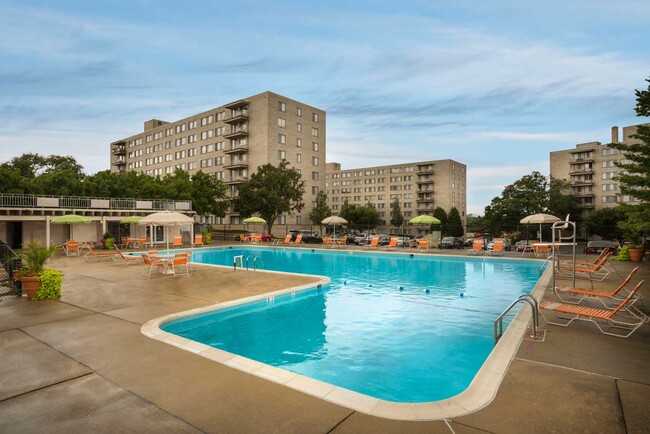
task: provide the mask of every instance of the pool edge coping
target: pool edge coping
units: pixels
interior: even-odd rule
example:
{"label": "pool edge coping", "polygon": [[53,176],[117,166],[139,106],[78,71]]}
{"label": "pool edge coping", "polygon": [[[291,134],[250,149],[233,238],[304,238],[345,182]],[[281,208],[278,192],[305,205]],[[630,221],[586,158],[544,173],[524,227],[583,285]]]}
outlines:
{"label": "pool edge coping", "polygon": [[[492,402],[521,344],[532,315],[531,310],[521,307],[467,388],[462,392],[447,399],[422,403],[400,403],[383,400],[309,377],[295,373],[194,341],[163,331],[160,327],[163,323],[188,316],[200,314],[295,292],[300,292],[330,283],[330,278],[325,276],[311,275],[321,279],[318,281],[183,311],[170,314],[147,321],[141,328],[141,333],[146,336],[201,356],[238,370],[293,389],[338,405],[369,415],[393,420],[414,421],[431,421],[463,416],[478,411]],[[536,300],[540,301],[551,279],[550,269],[548,266],[530,293]],[[305,274],[267,270],[258,270],[254,272],[304,276]],[[228,266],[201,264],[203,266],[231,268]]]}

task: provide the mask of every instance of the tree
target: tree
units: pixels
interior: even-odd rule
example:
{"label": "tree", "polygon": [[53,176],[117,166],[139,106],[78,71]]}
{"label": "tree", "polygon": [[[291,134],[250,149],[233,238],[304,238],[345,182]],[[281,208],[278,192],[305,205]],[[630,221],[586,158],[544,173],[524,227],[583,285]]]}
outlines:
{"label": "tree", "polygon": [[399,201],[396,197],[394,201],[391,205],[391,217],[390,224],[398,228],[403,225],[404,221],[404,217],[401,211]]}
{"label": "tree", "polygon": [[460,237],[464,235],[464,230],[462,224],[462,220],[459,212],[456,207],[451,207],[448,217],[447,228],[446,232],[448,236]]}
{"label": "tree", "polygon": [[227,187],[225,183],[211,175],[200,171],[192,176],[191,181],[190,192],[193,210],[199,215],[204,215],[211,214],[223,218],[230,205],[229,197],[227,194]]}
{"label": "tree", "polygon": [[327,203],[327,194],[322,190],[317,193],[314,207],[310,213],[309,218],[313,224],[318,225],[322,235],[322,221],[329,216],[333,214]]}
{"label": "tree", "polygon": [[365,206],[350,205],[346,199],[339,214],[343,218],[347,220],[351,228],[360,229],[360,228],[367,229],[373,229],[381,223],[381,220],[377,211],[373,205],[369,203]]}
{"label": "tree", "polygon": [[441,207],[436,207],[433,212],[433,217],[437,218],[441,223],[439,224],[431,225],[430,230],[433,231],[440,231],[442,232],[446,225],[448,221],[448,216],[446,211]]}
{"label": "tree", "polygon": [[548,209],[549,213],[558,217],[563,218],[567,215],[571,216],[573,221],[580,219],[582,212],[579,199],[575,196],[571,195],[571,188],[568,181],[561,179],[554,179],[552,178],[550,182],[548,194]]}
{"label": "tree", "polygon": [[[643,234],[644,238],[650,231],[650,125],[639,125],[632,138],[639,141],[631,144],[613,143],[607,145],[621,151],[627,161],[616,164],[626,171],[617,176],[621,193],[632,196],[640,200],[639,204],[632,206],[623,204],[619,206],[626,208],[628,219],[618,223],[619,227],[624,230],[628,238],[634,241]],[[635,110],[638,116],[650,116],[650,85],[647,90],[634,90],[637,98]],[[650,83],[650,79],[645,80]]]}
{"label": "tree", "polygon": [[598,235],[604,238],[622,240],[623,238],[623,231],[617,225],[618,222],[627,220],[627,215],[626,210],[622,207],[616,207],[614,208],[604,208],[596,210],[586,219],[586,225],[590,234]]}
{"label": "tree", "polygon": [[256,213],[266,220],[270,233],[272,233],[272,227],[276,219],[283,214],[301,211],[304,206],[302,199],[304,192],[304,182],[301,178],[301,174],[296,169],[288,167],[289,163],[285,159],[276,167],[269,163],[259,167],[256,173],[252,174],[249,180],[239,185],[238,194],[234,202],[234,210],[244,217],[248,217]]}

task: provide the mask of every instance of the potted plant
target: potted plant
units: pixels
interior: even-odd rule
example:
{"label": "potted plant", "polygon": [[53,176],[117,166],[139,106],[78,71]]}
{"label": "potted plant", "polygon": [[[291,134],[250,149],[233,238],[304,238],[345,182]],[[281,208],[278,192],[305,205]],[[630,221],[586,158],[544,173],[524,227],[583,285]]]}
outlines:
{"label": "potted plant", "polygon": [[114,248],[114,238],[112,233],[108,232],[107,232],[103,234],[102,242],[102,246],[104,249],[113,250]]}
{"label": "potted plant", "polygon": [[21,279],[22,287],[29,299],[33,299],[36,295],[40,287],[41,282],[40,279],[41,275],[45,270],[44,266],[46,262],[54,253],[56,249],[56,246],[44,247],[37,242],[32,242],[27,245],[27,249],[21,254],[22,264],[22,268],[16,272],[14,277]]}
{"label": "potted plant", "polygon": [[645,253],[645,250],[643,245],[639,244],[633,244],[628,246],[628,250],[629,257],[631,262],[641,262]]}

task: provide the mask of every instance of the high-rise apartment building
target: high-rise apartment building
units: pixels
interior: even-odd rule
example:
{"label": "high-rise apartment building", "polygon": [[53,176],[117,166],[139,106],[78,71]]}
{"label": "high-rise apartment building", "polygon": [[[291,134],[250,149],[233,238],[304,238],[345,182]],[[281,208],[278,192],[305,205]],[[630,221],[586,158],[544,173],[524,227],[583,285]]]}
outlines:
{"label": "high-rise apartment building", "polygon": [[[621,195],[618,182],[615,178],[623,170],[616,166],[616,162],[625,162],[624,157],[620,151],[599,142],[589,142],[576,145],[574,149],[561,150],[550,153],[550,174],[552,178],[568,180],[571,186],[571,194],[579,198],[583,211],[583,218],[588,216],[592,211],[600,208],[613,207],[622,202],[633,204],[639,202],[636,198],[626,195]],[[622,143],[627,144],[638,142],[630,137],[635,134],[638,125],[623,127],[622,138]],[[619,128],[615,126],[611,131],[611,143],[619,143]]]}
{"label": "high-rise apartment building", "polygon": [[390,231],[390,224],[391,205],[397,198],[406,221],[419,215],[426,214],[431,215],[435,208],[440,207],[449,212],[452,207],[458,208],[463,224],[466,224],[466,165],[452,160],[438,160],[342,170],[339,163],[327,163],[327,185],[328,203],[333,213],[338,213],[346,199],[350,205],[364,206],[368,203],[374,204],[380,216],[384,230]]}
{"label": "high-rise apartment building", "polygon": [[[238,184],[243,182],[262,165],[269,163],[277,166],[282,160],[287,160],[293,168],[299,170],[305,183],[304,209],[300,214],[280,217],[275,224],[308,224],[308,216],[319,190],[325,188],[326,113],[322,110],[271,92],[264,92],[173,122],[168,122],[155,119],[144,122],[144,132],[110,143],[111,170],[115,172],[135,171],[154,176],[162,176],[173,173],[176,168],[184,169],[191,174],[201,171],[211,174],[229,185],[231,199],[236,197]],[[231,207],[225,218],[210,219],[209,223],[240,224],[242,219]]]}

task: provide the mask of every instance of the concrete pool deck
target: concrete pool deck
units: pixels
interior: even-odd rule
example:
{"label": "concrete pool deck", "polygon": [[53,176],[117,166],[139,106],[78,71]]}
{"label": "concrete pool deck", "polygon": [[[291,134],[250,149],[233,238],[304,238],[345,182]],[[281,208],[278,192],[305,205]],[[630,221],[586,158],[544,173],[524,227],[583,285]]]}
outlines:
{"label": "concrete pool deck", "polygon": [[[140,331],[141,324],[163,315],[316,281],[313,277],[239,271],[197,266],[190,277],[153,276],[150,280],[140,277],[141,267],[86,263],[80,258],[58,257],[53,267],[65,272],[63,295],[58,302],[31,302],[23,298],[0,301],[0,432],[72,432],[76,431],[173,432],[296,432],[300,433],[451,432],[549,432],[647,432],[650,420],[647,409],[650,403],[650,323],[643,326],[627,340],[602,335],[593,325],[582,323],[563,328],[541,323],[547,334],[543,342],[524,340],[493,402],[475,413],[447,421],[406,422],[383,419],[359,413],[242,372],[144,336]],[[615,274],[603,282],[593,282],[595,288],[609,288],[621,281],[635,264],[614,262]],[[650,268],[646,258],[634,281],[650,278]],[[646,303],[650,287],[641,288]],[[590,281],[580,280],[580,285],[592,285]]]}

